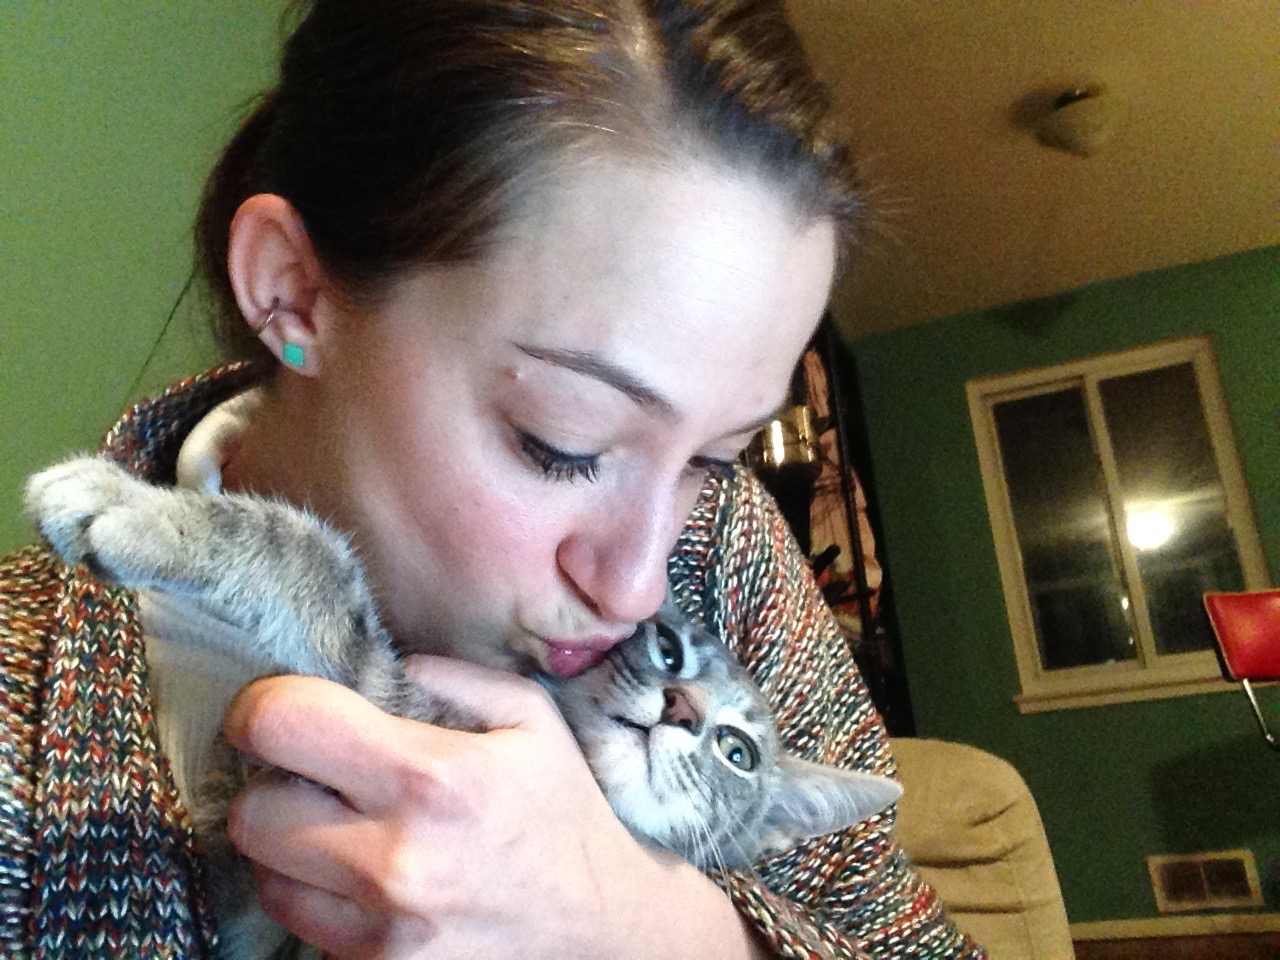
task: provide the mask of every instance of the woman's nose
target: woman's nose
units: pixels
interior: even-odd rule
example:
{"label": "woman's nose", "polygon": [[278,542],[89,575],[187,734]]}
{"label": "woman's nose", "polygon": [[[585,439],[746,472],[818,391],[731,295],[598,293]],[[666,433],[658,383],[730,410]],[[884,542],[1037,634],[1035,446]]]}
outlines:
{"label": "woman's nose", "polygon": [[676,517],[675,505],[654,503],[646,510],[628,509],[602,516],[589,526],[570,534],[559,545],[557,559],[562,572],[578,595],[601,620],[616,623],[634,623],[652,616],[661,606],[667,589],[667,559],[678,535],[681,519]]}

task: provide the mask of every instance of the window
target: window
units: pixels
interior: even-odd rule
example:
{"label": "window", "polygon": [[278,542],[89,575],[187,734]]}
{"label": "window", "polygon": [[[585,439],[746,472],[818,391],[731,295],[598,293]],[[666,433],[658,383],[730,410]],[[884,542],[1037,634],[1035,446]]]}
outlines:
{"label": "window", "polygon": [[1209,590],[1261,589],[1267,585],[1267,571],[1245,489],[1209,340],[1203,336],[1052,367],[969,382],[968,394],[1022,687],[1017,703],[1024,712],[1166,696],[1223,688],[1200,595]]}

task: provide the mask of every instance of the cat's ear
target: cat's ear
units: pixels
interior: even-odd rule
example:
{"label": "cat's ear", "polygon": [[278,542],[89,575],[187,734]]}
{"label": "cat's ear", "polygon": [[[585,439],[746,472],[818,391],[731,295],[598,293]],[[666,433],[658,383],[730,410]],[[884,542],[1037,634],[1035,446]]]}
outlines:
{"label": "cat's ear", "polygon": [[783,853],[805,839],[845,829],[883,810],[900,798],[902,785],[886,777],[819,764],[784,755],[779,759],[779,777],[773,787],[769,810],[758,838],[760,846],[759,857]]}

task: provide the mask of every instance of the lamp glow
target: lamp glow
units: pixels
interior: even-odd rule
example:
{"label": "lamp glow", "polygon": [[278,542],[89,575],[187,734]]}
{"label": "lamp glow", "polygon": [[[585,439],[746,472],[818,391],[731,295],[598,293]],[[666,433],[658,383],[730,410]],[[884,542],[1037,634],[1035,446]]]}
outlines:
{"label": "lamp glow", "polygon": [[1174,534],[1174,525],[1167,513],[1157,510],[1132,511],[1127,517],[1127,535],[1132,545],[1139,550],[1150,550],[1157,549],[1167,543]]}
{"label": "lamp glow", "polygon": [[786,459],[786,446],[783,425],[780,419],[775,419],[768,426],[768,458],[771,458],[772,465],[778,466],[784,463]]}

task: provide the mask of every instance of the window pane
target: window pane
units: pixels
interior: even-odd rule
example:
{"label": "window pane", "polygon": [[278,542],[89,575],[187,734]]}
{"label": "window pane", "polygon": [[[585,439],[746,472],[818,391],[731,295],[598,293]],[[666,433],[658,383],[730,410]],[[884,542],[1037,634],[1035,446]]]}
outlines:
{"label": "window pane", "polygon": [[1158,653],[1175,653],[1212,648],[1212,637],[1200,603],[1206,590],[1243,590],[1243,577],[1235,542],[1227,521],[1224,491],[1217,469],[1191,363],[1100,381],[1104,410],[1119,473],[1129,539],[1133,545],[1147,597]]}
{"label": "window pane", "polygon": [[1127,598],[1112,549],[1110,525],[1105,504],[1105,483],[1091,440],[1083,393],[1078,387],[995,404],[993,410],[1043,666],[1047,670],[1134,659],[1136,650]]}

